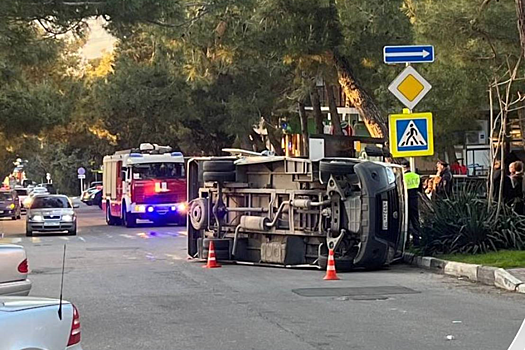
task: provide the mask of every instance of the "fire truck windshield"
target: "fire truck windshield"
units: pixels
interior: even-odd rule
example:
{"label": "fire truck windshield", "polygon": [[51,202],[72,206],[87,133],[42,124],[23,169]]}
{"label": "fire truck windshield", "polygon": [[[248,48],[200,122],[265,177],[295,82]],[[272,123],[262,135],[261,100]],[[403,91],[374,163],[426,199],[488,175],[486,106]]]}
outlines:
{"label": "fire truck windshield", "polygon": [[157,163],[137,164],[133,166],[133,179],[139,180],[152,179],[180,179],[185,177],[184,167],[182,163],[168,163],[165,162],[161,163]]}

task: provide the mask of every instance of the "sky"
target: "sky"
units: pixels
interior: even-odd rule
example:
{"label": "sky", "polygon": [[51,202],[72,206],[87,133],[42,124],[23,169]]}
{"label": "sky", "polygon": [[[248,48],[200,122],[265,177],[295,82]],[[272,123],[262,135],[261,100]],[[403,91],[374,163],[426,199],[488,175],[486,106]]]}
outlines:
{"label": "sky", "polygon": [[98,58],[102,57],[104,53],[112,51],[115,43],[116,39],[103,29],[104,21],[102,18],[99,18],[95,19],[88,20],[88,24],[90,28],[91,32],[89,36],[88,40],[86,44],[82,49],[82,54],[85,59],[89,60]]}

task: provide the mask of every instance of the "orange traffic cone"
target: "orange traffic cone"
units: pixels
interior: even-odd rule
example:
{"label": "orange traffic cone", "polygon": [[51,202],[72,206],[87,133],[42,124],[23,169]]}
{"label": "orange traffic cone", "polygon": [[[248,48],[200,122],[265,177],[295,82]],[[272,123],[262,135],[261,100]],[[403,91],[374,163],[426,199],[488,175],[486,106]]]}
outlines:
{"label": "orange traffic cone", "polygon": [[333,249],[329,249],[329,254],[327,264],[327,269],[326,274],[324,278],[324,280],[339,280],[339,277],[337,276],[335,264],[334,253]]}
{"label": "orange traffic cone", "polygon": [[209,246],[209,250],[207,264],[202,268],[217,268],[221,267],[221,265],[217,263],[216,258],[214,247],[214,242],[212,241],[210,241]]}

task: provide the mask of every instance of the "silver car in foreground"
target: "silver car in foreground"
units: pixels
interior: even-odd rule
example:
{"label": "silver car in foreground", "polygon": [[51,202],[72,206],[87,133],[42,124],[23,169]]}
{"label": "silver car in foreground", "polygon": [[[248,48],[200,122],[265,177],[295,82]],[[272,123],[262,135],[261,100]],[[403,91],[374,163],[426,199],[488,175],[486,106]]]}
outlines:
{"label": "silver car in foreground", "polygon": [[26,253],[24,248],[22,246],[10,244],[0,244],[0,295],[19,296],[27,296],[31,289],[32,283],[27,277],[29,271]]}
{"label": "silver car in foreground", "polygon": [[26,230],[26,236],[32,236],[34,231],[45,232],[55,232],[66,231],[70,235],[76,235],[77,231],[77,219],[74,210],[79,205],[73,205],[68,196],[58,195],[38,195],[33,198],[27,213]]}
{"label": "silver car in foreground", "polygon": [[61,319],[59,315],[59,309],[60,301],[55,299],[24,297],[0,297],[0,349],[19,350],[29,349],[34,350],[81,350],[81,334],[79,314],[75,306],[69,302],[62,301]]}

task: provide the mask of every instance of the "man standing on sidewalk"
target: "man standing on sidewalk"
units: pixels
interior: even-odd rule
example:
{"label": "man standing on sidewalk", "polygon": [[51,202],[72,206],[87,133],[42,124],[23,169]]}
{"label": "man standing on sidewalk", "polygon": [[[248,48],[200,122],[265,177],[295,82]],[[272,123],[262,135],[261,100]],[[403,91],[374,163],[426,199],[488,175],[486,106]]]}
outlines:
{"label": "man standing on sidewalk", "polygon": [[409,162],[405,161],[403,164],[404,172],[404,181],[407,188],[408,194],[408,214],[409,232],[411,232],[412,237],[413,245],[417,247],[420,243],[420,223],[419,218],[418,197],[418,193],[420,190],[420,183],[421,185],[420,176],[416,173],[411,171]]}

